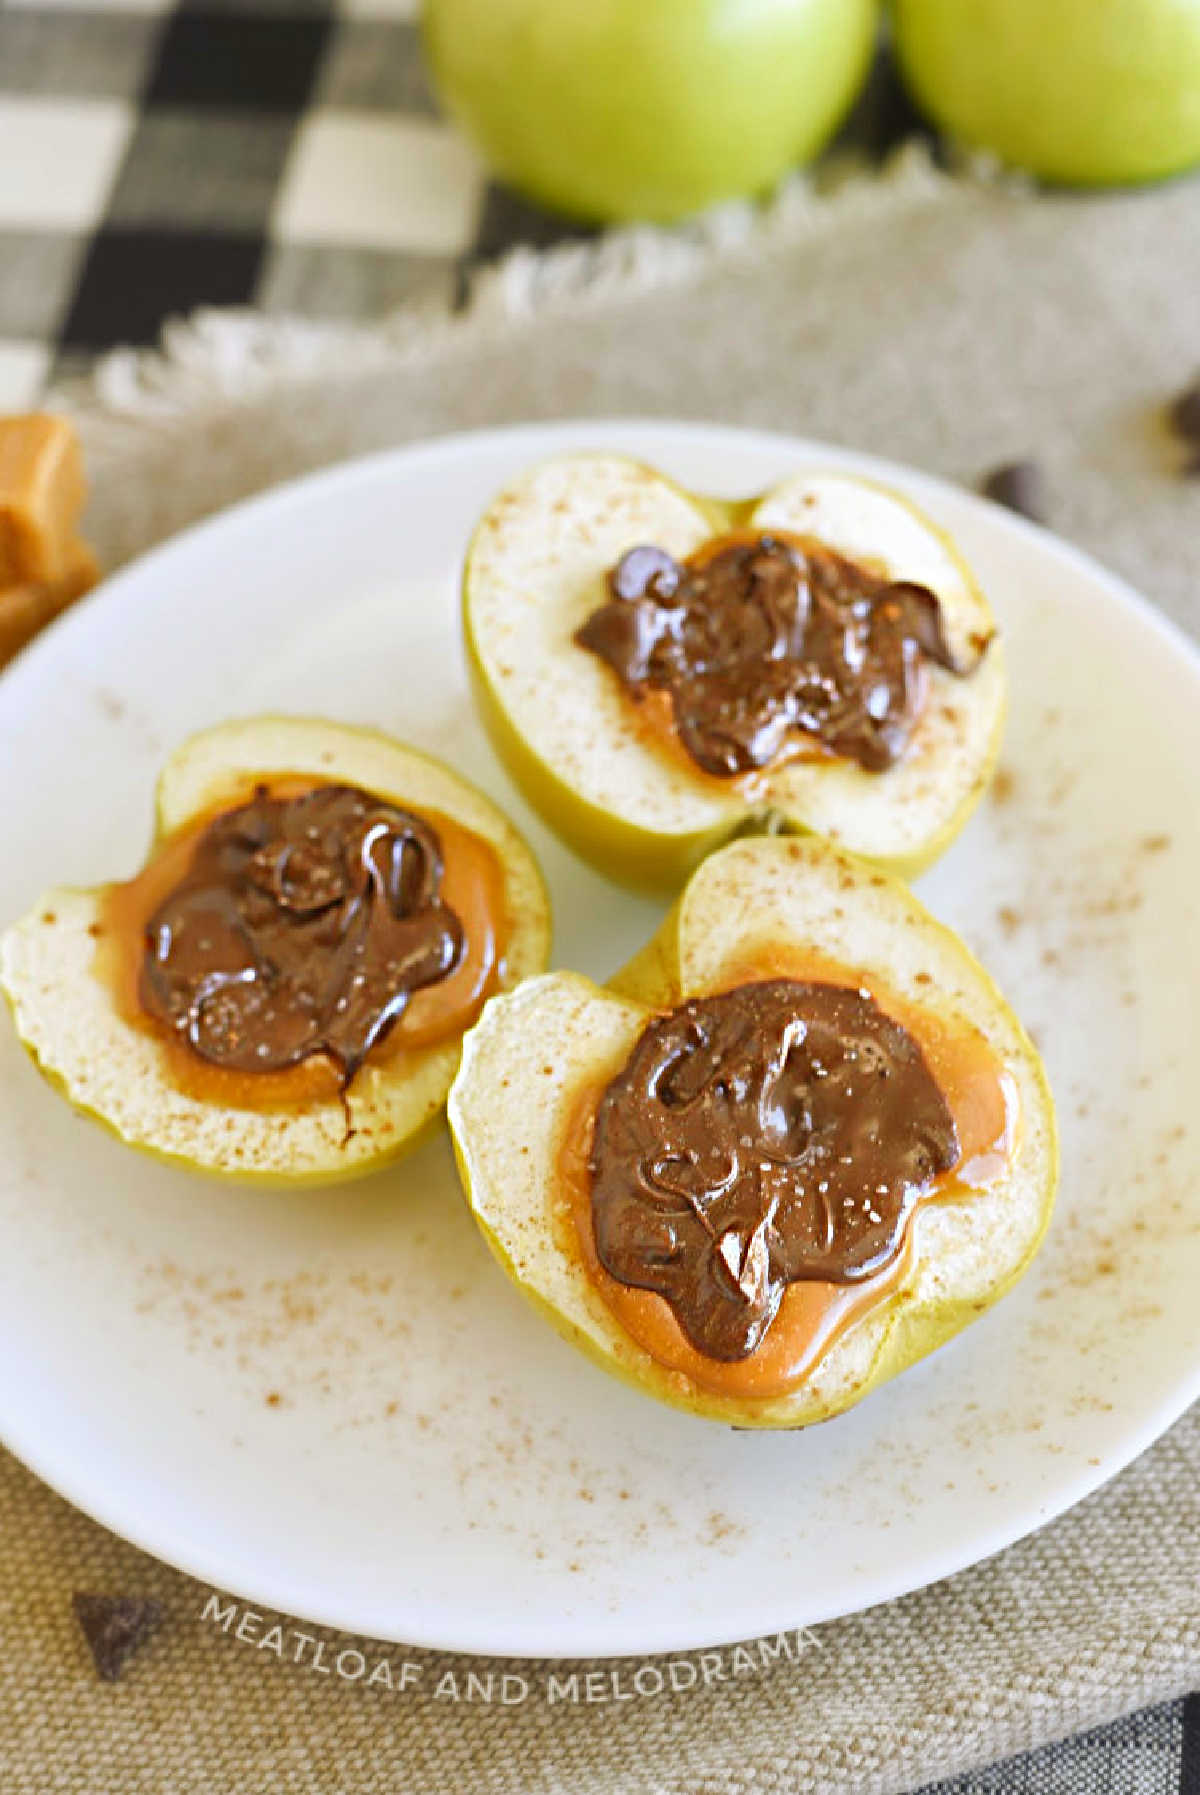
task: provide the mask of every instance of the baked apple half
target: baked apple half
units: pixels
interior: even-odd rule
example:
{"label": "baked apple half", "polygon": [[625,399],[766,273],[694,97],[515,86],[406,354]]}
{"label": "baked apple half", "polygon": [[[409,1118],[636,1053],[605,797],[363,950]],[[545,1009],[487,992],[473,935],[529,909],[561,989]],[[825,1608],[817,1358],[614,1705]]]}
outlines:
{"label": "baked apple half", "polygon": [[961,942],[892,877],[812,837],[748,837],[714,853],[694,875],[654,941],[605,989],[573,973],[545,974],[490,1002],[467,1039],[448,1110],[464,1187],[476,1220],[500,1265],[558,1329],[607,1369],[666,1403],[743,1427],[796,1427],[829,1418],[940,1345],[994,1303],[1028,1267],[1048,1223],[1058,1175],[1054,1109],[1039,1055],[992,981]]}
{"label": "baked apple half", "polygon": [[198,1170],[283,1184],[321,1182],[371,1170],[404,1150],[442,1109],[459,1061],[461,1039],[489,998],[546,966],[550,911],[539,871],[521,837],[497,808],[446,766],[380,734],[323,721],[258,717],[194,736],[167,761],[158,784],[155,838],[145,867],[130,881],[89,890],[51,890],[0,938],[0,978],[21,1039],[40,1069],[77,1109],[105,1123],[127,1143]]}
{"label": "baked apple half", "polygon": [[493,502],[474,531],[464,575],[465,631],[480,704],[498,751],[533,805],[577,850],[619,881],[676,888],[708,852],[740,832],[812,831],[901,876],[913,877],[948,847],[985,788],[998,750],[1006,701],[1002,648],[987,601],[953,544],[904,497],[843,472],[802,472],[752,502],[722,503],[693,496],[647,466],[617,455],[559,457],[536,468]]}

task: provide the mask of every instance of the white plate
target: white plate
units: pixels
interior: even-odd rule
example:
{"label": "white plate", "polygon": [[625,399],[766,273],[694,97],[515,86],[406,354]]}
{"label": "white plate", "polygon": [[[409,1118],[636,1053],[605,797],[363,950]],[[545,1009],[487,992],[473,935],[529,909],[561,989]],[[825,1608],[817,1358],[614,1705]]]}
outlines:
{"label": "white plate", "polygon": [[644,422],[540,427],[461,438],[358,462],[281,490],[188,533],[125,572],[57,627],[0,680],[0,919],[17,915],[49,882],[92,883],[133,871],[148,841],[154,775],[166,751],[198,725],[270,708],[374,723],[442,754],[511,808],[542,859],[557,908],[556,962],[605,976],[648,935],[658,907],[620,895],[573,860],[526,811],[491,758],[468,699],[457,627],[458,566],[473,519],[500,485],[541,455],[590,446],[628,449],[698,489],[746,494],[812,462],[863,471],[901,485],[957,536],[990,594],[1011,646],[1012,712],[998,790],[920,891],[990,964],[1045,1051],[1063,1125],[1063,1187],[1048,1243],[1025,1283],[964,1336],[833,1424],[796,1435],[741,1434],[662,1409],[606,1377],[551,1333],[497,1271],[468,1219],[444,1139],[363,1185],[293,1196],[225,1187],[160,1167],[75,1117],[28,1066],[8,1024],[0,1024],[0,1437],[42,1477],[110,1528],[210,1583],[286,1613],[384,1639],[491,1653],[575,1655],[684,1649],[816,1622],[895,1596],[993,1552],[1074,1503],[1140,1452],[1200,1391],[1200,1206],[1196,1000],[1200,661],[1180,636],[1110,576],[1060,543],[958,490],[854,454],[761,434]]}

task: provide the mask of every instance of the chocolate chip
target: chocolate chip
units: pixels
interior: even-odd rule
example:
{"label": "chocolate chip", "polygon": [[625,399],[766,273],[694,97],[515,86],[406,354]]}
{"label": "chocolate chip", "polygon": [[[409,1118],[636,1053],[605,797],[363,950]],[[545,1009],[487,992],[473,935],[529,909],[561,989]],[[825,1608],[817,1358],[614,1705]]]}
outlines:
{"label": "chocolate chip", "polygon": [[[1178,435],[1194,442],[1200,442],[1200,379],[1198,379],[1176,397],[1170,408],[1169,419],[1171,427]],[[1196,469],[1190,468],[1190,473]]]}
{"label": "chocolate chip", "polygon": [[72,1597],[73,1607],[91,1651],[99,1677],[108,1681],[117,1681],[130,1657],[143,1645],[162,1623],[166,1613],[162,1603],[152,1598],[116,1597],[76,1591]]}
{"label": "chocolate chip", "polygon": [[1032,460],[1022,460],[997,467],[985,476],[980,484],[985,497],[1037,522],[1044,522],[1046,515],[1045,479],[1040,465]]}

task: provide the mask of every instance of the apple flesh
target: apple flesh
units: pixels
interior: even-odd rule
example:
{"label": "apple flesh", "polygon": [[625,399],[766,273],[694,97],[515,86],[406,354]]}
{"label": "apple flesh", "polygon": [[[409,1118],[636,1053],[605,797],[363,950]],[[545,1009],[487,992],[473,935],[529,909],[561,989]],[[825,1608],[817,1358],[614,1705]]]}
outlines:
{"label": "apple flesh", "polygon": [[445,103],[497,175],[544,205],[588,220],[671,219],[728,197],[765,190],[791,165],[808,159],[826,144],[865,79],[876,37],[878,0],[563,0],[426,0],[422,30],[433,79]]}
{"label": "apple flesh", "polygon": [[998,0],[893,0],[895,45],[902,72],[918,104],[946,133],[1046,179],[1080,185],[1139,182],[1166,176],[1200,162],[1200,0]]}

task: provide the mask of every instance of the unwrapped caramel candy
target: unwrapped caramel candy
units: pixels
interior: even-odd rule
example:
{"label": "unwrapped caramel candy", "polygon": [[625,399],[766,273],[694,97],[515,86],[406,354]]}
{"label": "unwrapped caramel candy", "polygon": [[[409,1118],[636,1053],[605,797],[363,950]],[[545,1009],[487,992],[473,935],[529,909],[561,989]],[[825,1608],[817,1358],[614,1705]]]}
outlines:
{"label": "unwrapped caramel candy", "polygon": [[87,493],[77,433],[66,419],[48,413],[0,417],[0,666],[4,665],[40,628],[96,583],[98,572],[95,559],[76,531]]}

